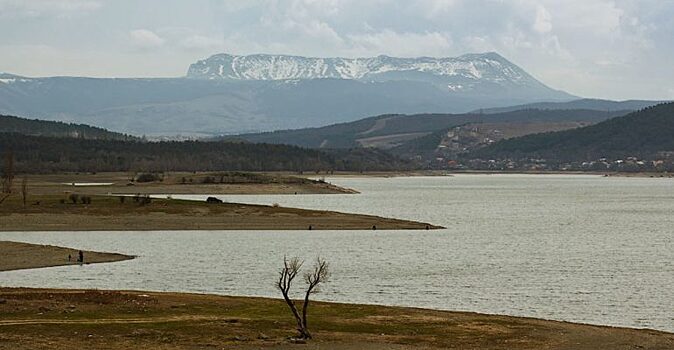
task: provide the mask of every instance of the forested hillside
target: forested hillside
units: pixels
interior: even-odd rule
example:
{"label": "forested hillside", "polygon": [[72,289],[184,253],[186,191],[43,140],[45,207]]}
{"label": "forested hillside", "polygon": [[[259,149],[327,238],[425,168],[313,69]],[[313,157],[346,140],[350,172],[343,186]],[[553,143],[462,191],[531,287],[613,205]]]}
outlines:
{"label": "forested hillside", "polygon": [[470,153],[467,158],[516,159],[526,157],[541,158],[550,160],[569,161],[595,160],[601,158],[615,159],[629,157],[635,157],[651,159],[661,157],[663,152],[674,152],[674,103],[665,103],[634,112],[622,117],[614,118],[591,126],[559,132],[536,134],[500,141],[488,147]]}
{"label": "forested hillside", "polygon": [[380,152],[367,150],[343,150],[328,152],[306,149],[294,146],[232,142],[202,142],[196,141],[174,142],[147,142],[30,136],[14,133],[0,133],[0,154],[12,153],[18,172],[42,173],[61,171],[97,172],[104,171],[204,171],[227,170],[262,171],[307,171],[326,170],[349,171],[392,170],[410,169],[411,163]]}
{"label": "forested hillside", "polygon": [[136,138],[131,136],[109,131],[105,129],[82,124],[74,124],[55,121],[35,120],[5,115],[0,115],[0,133],[16,133],[28,135],[41,136],[68,137],[91,139],[118,140],[131,140]]}
{"label": "forested hillside", "polygon": [[613,117],[627,114],[630,111],[565,110],[547,110],[528,109],[494,114],[447,114],[383,115],[364,119],[353,122],[336,124],[319,128],[312,128],[280,131],[265,133],[240,135],[236,137],[253,142],[261,142],[283,144],[289,144],[313,148],[347,148],[360,146],[371,147],[379,142],[399,143],[400,144],[457,126],[469,123],[498,123],[521,122],[554,123],[571,121],[578,122],[596,123]]}

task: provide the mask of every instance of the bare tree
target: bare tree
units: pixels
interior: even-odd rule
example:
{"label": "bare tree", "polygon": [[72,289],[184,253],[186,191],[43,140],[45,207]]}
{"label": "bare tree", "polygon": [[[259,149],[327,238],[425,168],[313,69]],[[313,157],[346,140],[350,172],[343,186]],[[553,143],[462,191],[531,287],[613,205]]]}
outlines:
{"label": "bare tree", "polygon": [[23,206],[26,207],[27,197],[27,178],[25,175],[22,180],[21,187],[22,198],[23,202]]}
{"label": "bare tree", "polygon": [[12,190],[12,186],[14,175],[14,157],[12,151],[8,151],[5,155],[3,171],[2,172],[2,193],[10,194]]}
{"label": "bare tree", "polygon": [[280,276],[277,285],[281,292],[286,303],[289,307],[297,323],[297,328],[301,338],[305,338],[304,326],[300,315],[297,308],[294,303],[290,298],[289,293],[293,281],[299,272],[304,262],[295,257],[288,260],[284,255],[284,266],[279,273]]}
{"label": "bare tree", "polygon": [[310,339],[312,337],[308,330],[307,316],[310,299],[310,295],[319,291],[319,285],[329,279],[329,264],[324,260],[319,257],[316,262],[312,270],[304,274],[304,279],[308,287],[305,294],[301,315],[296,305],[289,295],[293,281],[298,275],[303,263],[299,258],[295,257],[289,260],[284,256],[284,266],[279,273],[279,278],[277,286],[281,292],[286,303],[289,307],[296,321],[300,339]]}
{"label": "bare tree", "polygon": [[304,276],[305,281],[308,286],[305,296],[303,308],[303,315],[302,320],[305,333],[308,339],[312,337],[308,332],[307,311],[309,306],[310,296],[311,294],[319,292],[319,284],[328,280],[330,275],[329,269],[329,265],[326,261],[319,257],[318,257],[312,271],[305,273]]}

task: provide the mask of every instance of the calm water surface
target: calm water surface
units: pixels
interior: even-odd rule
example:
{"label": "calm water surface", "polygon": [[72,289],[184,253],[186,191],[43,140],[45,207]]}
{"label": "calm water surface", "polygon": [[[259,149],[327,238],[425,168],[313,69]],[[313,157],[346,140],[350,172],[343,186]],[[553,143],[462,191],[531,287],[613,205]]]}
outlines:
{"label": "calm water surface", "polygon": [[[219,196],[222,200],[363,213],[425,221],[448,227],[441,231],[223,231],[0,233],[0,239],[68,246],[138,255],[138,259],[117,263],[5,272],[0,273],[0,285],[47,287],[125,289],[197,292],[278,297],[273,285],[281,257],[297,255],[310,260],[320,254],[332,262],[333,278],[316,297],[321,300],[426,307],[535,317],[589,323],[674,330],[674,243],[674,179],[626,178],[554,175],[460,175],[452,177],[376,178],[335,178],[328,181],[362,191],[360,195],[311,195]],[[200,199],[207,196],[173,196]]]}

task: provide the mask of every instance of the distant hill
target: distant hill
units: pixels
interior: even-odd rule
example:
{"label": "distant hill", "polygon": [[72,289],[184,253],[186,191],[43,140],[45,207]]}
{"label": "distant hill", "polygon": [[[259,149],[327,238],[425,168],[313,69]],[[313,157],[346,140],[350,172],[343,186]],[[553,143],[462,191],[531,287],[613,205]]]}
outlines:
{"label": "distant hill", "polygon": [[95,172],[102,171],[216,171],[223,170],[262,171],[305,171],[328,170],[361,171],[404,170],[414,167],[411,163],[381,152],[370,150],[340,150],[327,152],[302,148],[294,146],[227,142],[201,142],[197,141],[171,142],[146,142],[58,137],[33,136],[15,133],[0,133],[0,155],[9,150],[13,151],[17,172],[42,173],[65,171]]}
{"label": "distant hill", "polygon": [[347,148],[365,146],[386,149],[390,149],[419,138],[457,126],[472,123],[538,123],[581,122],[592,124],[617,116],[629,113],[629,111],[565,110],[541,110],[528,109],[509,112],[492,114],[426,114],[404,115],[397,114],[372,117],[348,123],[343,123],[317,128],[278,131],[266,133],[237,135],[236,138],[250,141],[280,144],[288,144],[313,148]]}
{"label": "distant hill", "polygon": [[469,153],[466,158],[511,159],[518,159],[526,157],[563,161],[574,161],[595,160],[600,158],[619,159],[631,156],[643,158],[657,158],[659,152],[674,152],[674,103],[664,103],[593,125],[577,129],[558,132],[536,134],[500,141],[488,147]]}
{"label": "distant hill", "polygon": [[617,101],[597,99],[578,99],[576,100],[561,102],[542,102],[504,107],[491,108],[487,108],[474,111],[474,113],[489,113],[487,114],[501,113],[527,109],[550,110],[558,110],[581,109],[605,111],[634,111],[662,103],[667,101],[630,100],[622,101]]}
{"label": "distant hill", "polygon": [[82,124],[75,124],[60,122],[27,119],[13,116],[0,115],[0,133],[17,133],[26,135],[41,136],[66,137],[76,138],[114,140],[132,140],[137,138],[132,136],[109,131],[105,129]]}

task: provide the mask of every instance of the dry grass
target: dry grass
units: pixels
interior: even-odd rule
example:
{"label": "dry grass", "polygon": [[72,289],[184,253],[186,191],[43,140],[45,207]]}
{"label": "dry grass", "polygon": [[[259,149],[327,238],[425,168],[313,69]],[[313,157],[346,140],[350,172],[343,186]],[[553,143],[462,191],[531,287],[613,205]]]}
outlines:
{"label": "dry grass", "polygon": [[[220,177],[217,173],[191,173],[180,172],[164,174],[163,181],[149,182],[136,182],[130,181],[135,177],[135,173],[72,173],[41,175],[27,175],[29,191],[34,194],[48,194],[61,193],[69,191],[85,191],[90,194],[137,194],[267,194],[346,194],[357,193],[356,191],[325,183],[316,182],[292,175],[279,173],[269,174],[251,174],[260,182],[220,183],[204,183],[205,178],[209,177],[219,181]],[[71,183],[111,183],[113,185],[84,187],[72,186]],[[15,181],[15,192],[19,193],[19,181]]]}
{"label": "dry grass", "polygon": [[52,349],[75,348],[108,349],[214,349],[231,348],[252,349],[267,348],[290,349],[534,349],[589,349],[673,349],[674,334],[655,331],[593,326],[523,318],[393,307],[323,303],[313,304],[310,314],[310,327],[316,339],[305,345],[291,344],[287,338],[294,335],[292,319],[282,300],[169,293],[16,289],[0,289],[0,315],[0,349]]}
{"label": "dry grass", "polygon": [[330,211],[319,211],[269,206],[228,203],[214,204],[193,201],[169,199],[154,199],[148,204],[143,204],[128,197],[122,203],[118,197],[104,196],[91,196],[91,204],[73,203],[68,199],[69,194],[31,195],[27,206],[23,207],[20,194],[12,194],[0,207],[0,231],[82,231],[105,230],[295,230],[306,230],[310,226],[315,230],[336,229],[352,229],[370,230],[374,225],[378,229],[413,229],[438,228],[430,224],[365,215],[339,213]]}

